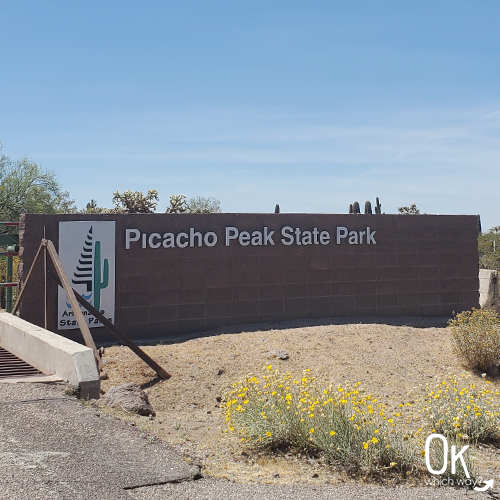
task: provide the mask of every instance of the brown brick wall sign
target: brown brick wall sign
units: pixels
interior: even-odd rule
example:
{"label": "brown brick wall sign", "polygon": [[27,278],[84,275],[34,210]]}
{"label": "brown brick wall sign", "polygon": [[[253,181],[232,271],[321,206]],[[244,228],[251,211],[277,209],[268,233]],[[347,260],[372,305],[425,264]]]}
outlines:
{"label": "brown brick wall sign", "polygon": [[[206,330],[225,325],[276,321],[295,318],[316,318],[337,316],[450,316],[455,312],[478,306],[479,298],[477,237],[478,233],[478,216],[282,214],[240,214],[27,215],[21,218],[20,277],[24,280],[41,239],[46,235],[59,248],[59,223],[73,221],[115,221],[115,324],[132,337],[159,337]],[[42,326],[45,320],[43,266],[40,266],[30,282],[20,312],[23,318]],[[57,287],[49,281],[47,288],[47,327],[58,332]],[[94,328],[93,333],[97,339],[111,338],[103,328]],[[59,333],[78,339],[78,330],[64,330]]]}

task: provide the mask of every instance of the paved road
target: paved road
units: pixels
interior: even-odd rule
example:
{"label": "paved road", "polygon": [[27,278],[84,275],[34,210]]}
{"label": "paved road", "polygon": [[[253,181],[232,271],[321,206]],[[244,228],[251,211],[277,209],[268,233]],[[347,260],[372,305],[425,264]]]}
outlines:
{"label": "paved road", "polygon": [[410,500],[487,499],[484,494],[448,488],[386,488],[367,485],[346,484],[341,486],[309,485],[242,485],[224,480],[198,479],[199,469],[187,463],[169,446],[151,438],[138,429],[111,417],[101,416],[99,412],[65,395],[63,385],[29,384],[0,384],[0,500],[169,500],[339,500],[348,499],[371,500]]}
{"label": "paved road", "polygon": [[485,500],[490,498],[481,493],[471,492],[449,488],[410,488],[402,487],[388,488],[366,485],[319,486],[305,485],[243,485],[220,480],[204,479],[197,481],[179,484],[172,484],[142,488],[130,492],[132,500],[265,500],[411,500]]}
{"label": "paved road", "polygon": [[198,467],[188,464],[169,446],[151,439],[140,430],[110,417],[99,416],[98,412],[65,395],[63,386],[57,385],[23,384],[0,384],[0,499],[49,500],[130,499],[126,489],[175,481],[193,480],[199,473]]}

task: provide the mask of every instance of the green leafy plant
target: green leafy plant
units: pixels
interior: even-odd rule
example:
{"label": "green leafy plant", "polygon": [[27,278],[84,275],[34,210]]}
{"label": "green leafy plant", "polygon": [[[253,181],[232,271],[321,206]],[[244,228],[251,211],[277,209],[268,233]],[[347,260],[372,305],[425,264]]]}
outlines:
{"label": "green leafy plant", "polygon": [[75,213],[77,209],[68,192],[63,190],[54,172],[42,169],[38,164],[25,157],[15,160],[1,153],[2,147],[0,142],[0,220],[7,221],[17,221],[21,213]]}
{"label": "green leafy plant", "polygon": [[175,194],[170,196],[170,204],[166,211],[168,213],[174,214],[187,213],[195,213],[199,214],[204,213],[221,213],[220,202],[218,199],[211,197],[197,196],[186,199],[186,196],[181,194],[176,196]]}

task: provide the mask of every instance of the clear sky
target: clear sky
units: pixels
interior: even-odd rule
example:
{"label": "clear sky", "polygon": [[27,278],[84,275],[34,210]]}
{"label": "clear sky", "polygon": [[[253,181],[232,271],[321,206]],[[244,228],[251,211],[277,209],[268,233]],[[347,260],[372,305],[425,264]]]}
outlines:
{"label": "clear sky", "polygon": [[416,203],[423,213],[480,214],[484,230],[500,223],[500,4],[499,0],[465,1],[272,1],[67,1],[1,0],[0,5],[0,139],[5,154],[13,158],[27,156],[55,173],[81,208],[93,197],[102,206],[110,206],[113,191],[158,189],[160,197],[159,211],[165,211],[171,193],[218,197],[224,212],[272,212],[278,202],[283,212],[316,212],[347,213],[350,202],[380,199],[385,213],[396,213],[398,206]]}

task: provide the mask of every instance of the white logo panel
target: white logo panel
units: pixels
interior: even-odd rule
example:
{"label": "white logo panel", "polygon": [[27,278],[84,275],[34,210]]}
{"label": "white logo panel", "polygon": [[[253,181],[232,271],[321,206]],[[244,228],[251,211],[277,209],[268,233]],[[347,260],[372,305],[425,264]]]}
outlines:
{"label": "white logo panel", "polygon": [[[90,303],[110,320],[114,323],[115,303],[115,221],[72,221],[59,223],[59,256],[72,287]],[[59,286],[58,293],[58,329],[77,329],[78,325],[71,307],[64,290]],[[90,328],[101,327],[102,323],[89,313],[85,308],[81,307],[82,312]]]}

